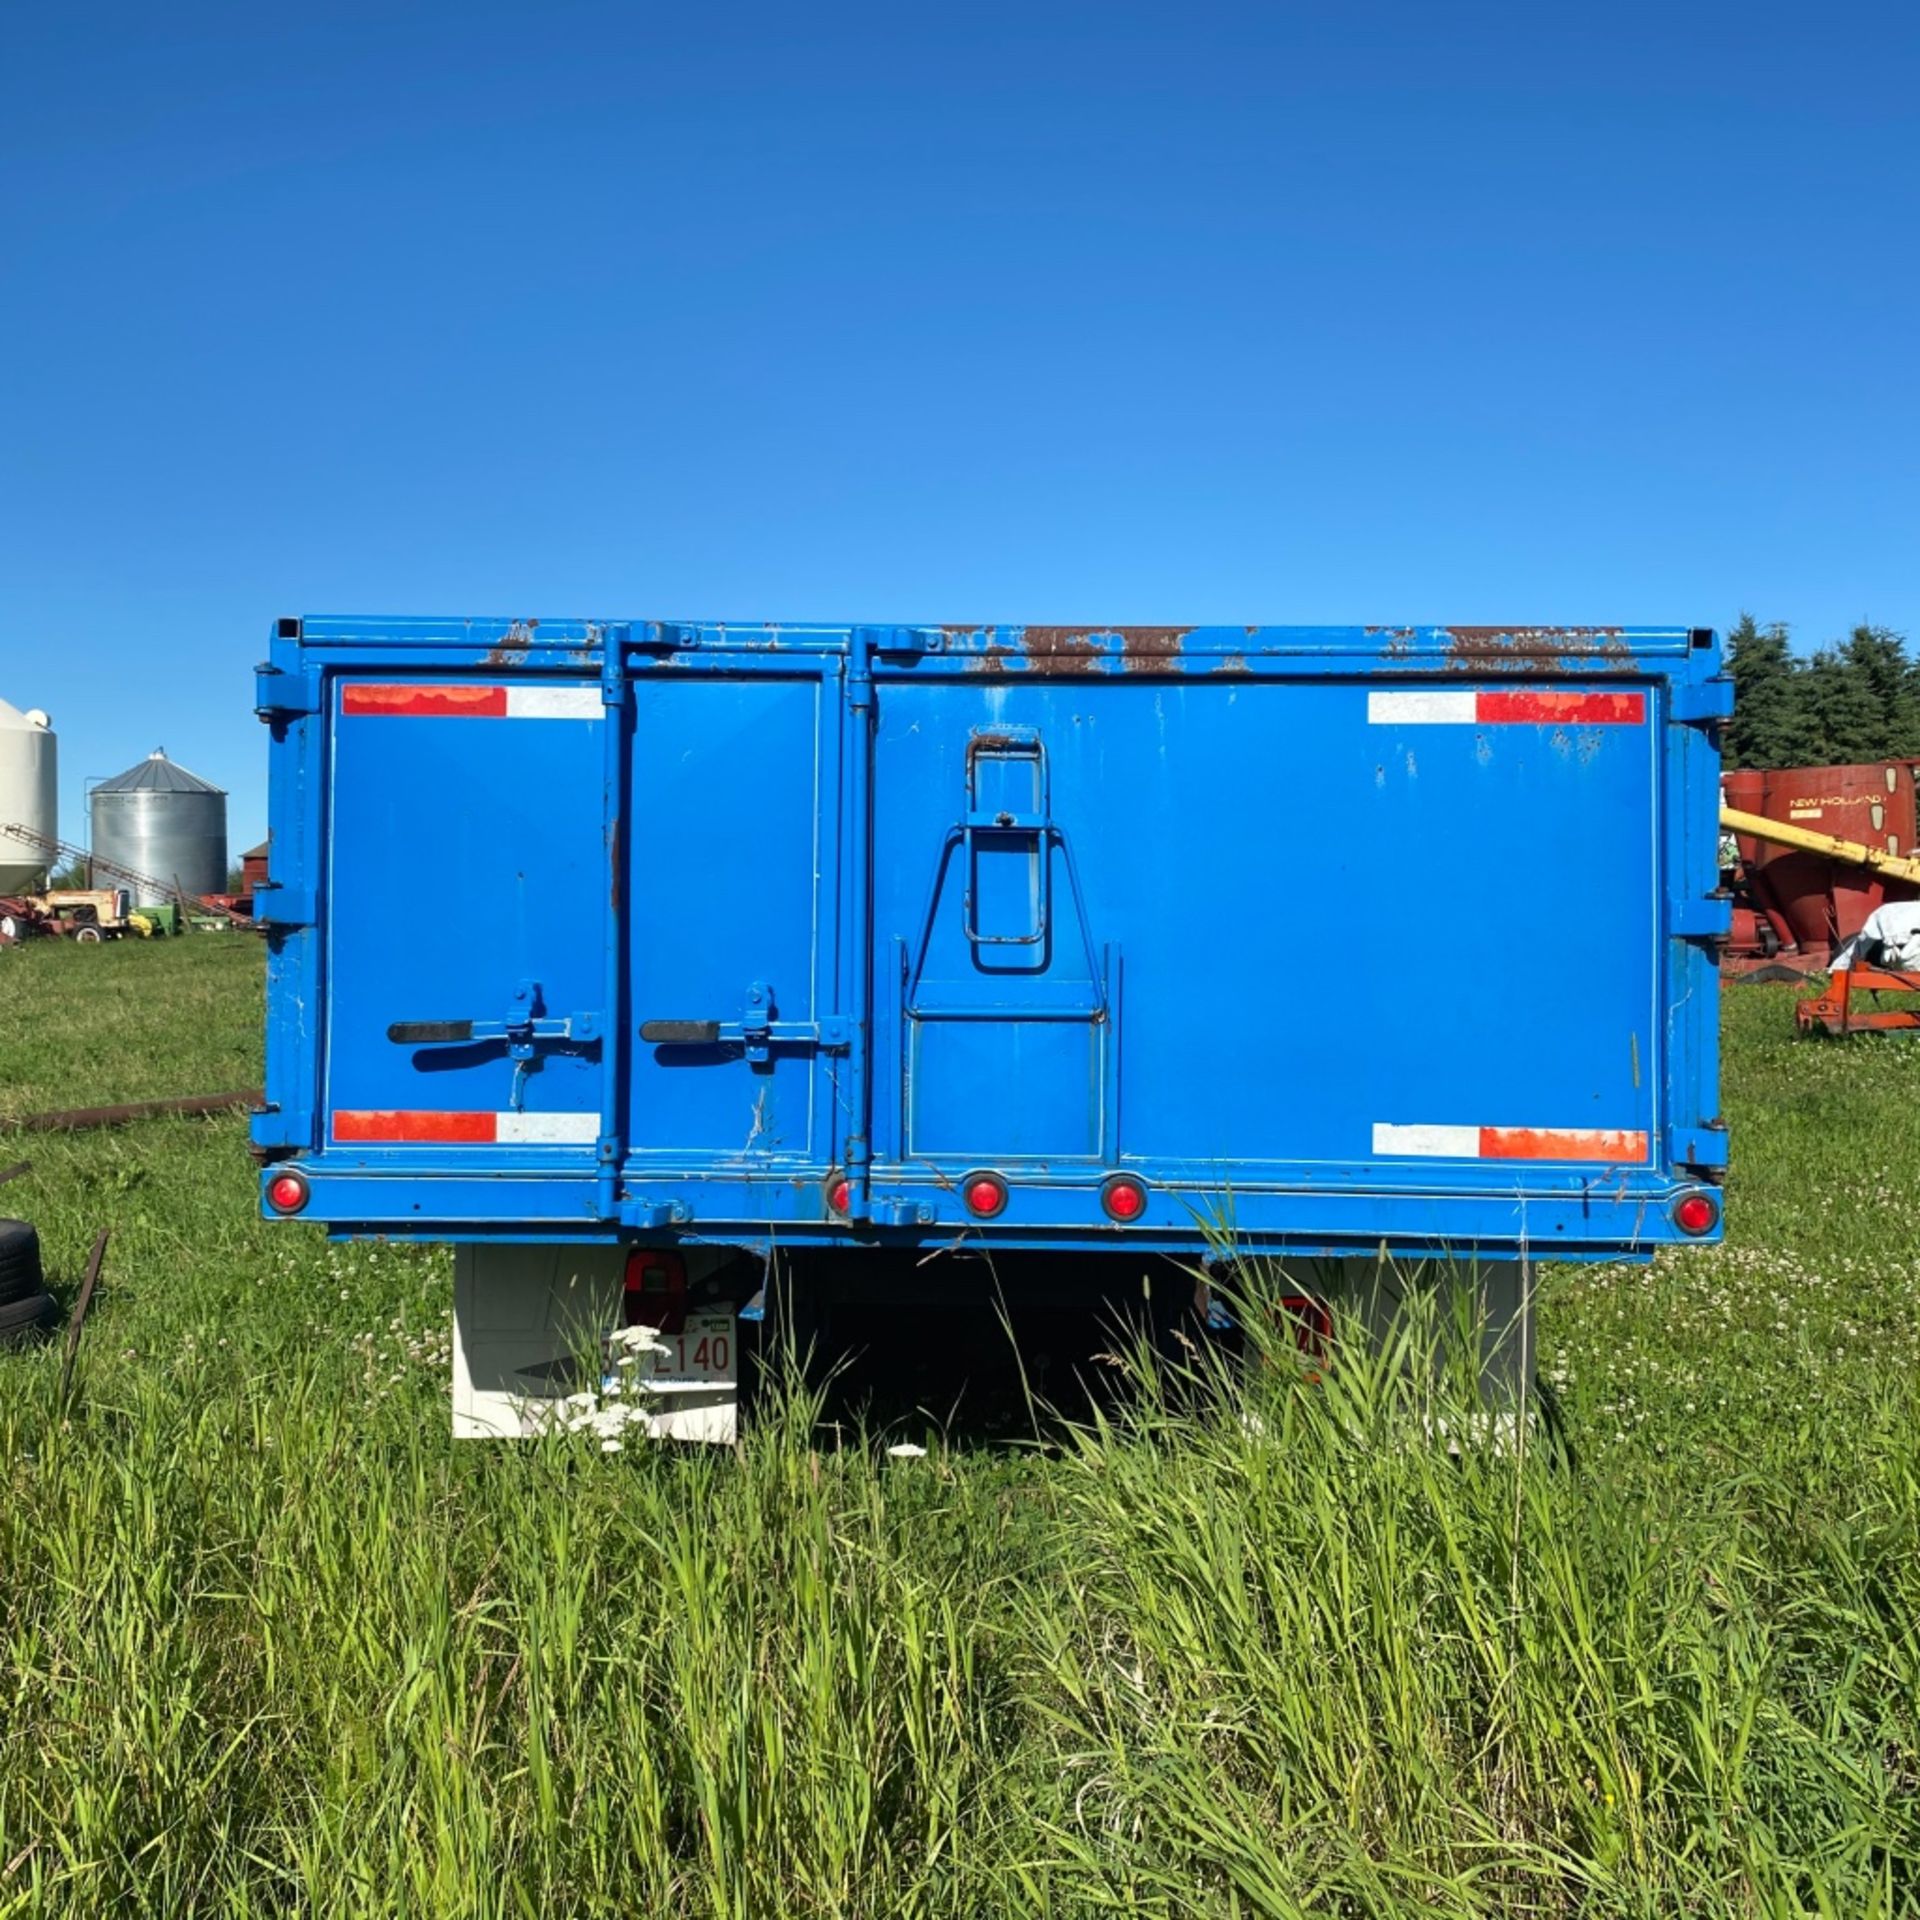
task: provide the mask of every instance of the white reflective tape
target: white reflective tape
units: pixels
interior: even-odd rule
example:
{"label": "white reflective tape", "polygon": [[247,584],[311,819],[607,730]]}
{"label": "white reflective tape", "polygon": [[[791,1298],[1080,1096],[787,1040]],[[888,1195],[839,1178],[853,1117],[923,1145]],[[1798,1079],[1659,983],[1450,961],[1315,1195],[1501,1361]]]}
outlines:
{"label": "white reflective tape", "polygon": [[535,719],[599,719],[604,710],[600,689],[596,686],[554,686],[529,683],[508,685],[506,695],[507,717]]}
{"label": "white reflective tape", "polygon": [[1368,696],[1368,719],[1370,724],[1472,724],[1476,719],[1476,694],[1471,691],[1404,690],[1370,692]]}
{"label": "white reflective tape", "polygon": [[526,1113],[503,1112],[496,1116],[496,1141],[501,1144],[590,1145],[598,1141],[601,1116],[596,1112]]}
{"label": "white reflective tape", "polygon": [[1372,1130],[1373,1152],[1378,1155],[1462,1158],[1478,1158],[1481,1150],[1481,1129],[1475,1126],[1375,1123]]}

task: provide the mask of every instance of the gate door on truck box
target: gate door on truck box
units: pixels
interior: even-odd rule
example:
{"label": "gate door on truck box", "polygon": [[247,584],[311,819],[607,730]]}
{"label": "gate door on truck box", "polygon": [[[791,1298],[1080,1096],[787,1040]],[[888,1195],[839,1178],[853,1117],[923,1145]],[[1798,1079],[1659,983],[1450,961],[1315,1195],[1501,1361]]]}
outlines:
{"label": "gate door on truck box", "polygon": [[370,1161],[483,1169],[507,1166],[582,1173],[594,1167],[611,1046],[605,997],[610,878],[604,796],[605,710],[598,681],[399,679],[347,675],[335,690],[328,858],[328,992],[322,1123],[330,1150],[362,1148]]}
{"label": "gate door on truck box", "polygon": [[688,1173],[727,1181],[818,1181],[835,1156],[835,1082],[851,1042],[849,959],[837,949],[836,925],[842,902],[838,855],[845,802],[838,783],[848,719],[835,657],[795,662],[791,674],[739,669],[716,653],[704,670],[636,676],[627,881],[630,910],[629,994],[634,1035],[626,1118],[629,1188],[645,1196],[649,1178]]}
{"label": "gate door on truck box", "polygon": [[875,1104],[876,1159],[1026,1166],[1035,1178],[1085,1165],[1134,1166],[1208,1190],[1281,1179],[1421,1185],[1439,1161],[1502,1162],[1473,1178],[1512,1187],[1519,1159],[1592,1169],[1650,1164],[1661,1066],[1656,729],[1650,693],[1616,685],[1371,687],[1342,680],[1080,674],[885,686],[876,751],[875,974],[884,987]]}

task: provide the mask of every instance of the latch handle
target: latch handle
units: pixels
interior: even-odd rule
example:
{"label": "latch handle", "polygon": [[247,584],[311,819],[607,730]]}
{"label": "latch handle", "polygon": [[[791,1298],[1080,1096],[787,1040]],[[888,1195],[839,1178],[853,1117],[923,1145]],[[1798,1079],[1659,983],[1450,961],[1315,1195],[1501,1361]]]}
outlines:
{"label": "latch handle", "polygon": [[747,990],[745,1015],[738,1021],[651,1019],[639,1023],[639,1038],[650,1045],[740,1046],[748,1063],[758,1068],[769,1065],[773,1048],[799,1047],[825,1052],[845,1051],[851,1042],[851,1024],[845,1016],[829,1016],[817,1021],[785,1021],[775,1017],[777,1009],[773,988],[756,980]]}
{"label": "latch handle", "polygon": [[455,1021],[403,1021],[390,1024],[386,1035],[392,1043],[406,1045],[442,1044],[469,1041],[473,1038],[473,1022],[469,1020]]}
{"label": "latch handle", "polygon": [[638,1036],[647,1043],[669,1045],[711,1045],[719,1042],[721,1035],[721,1023],[717,1021],[658,1019],[641,1022]]}

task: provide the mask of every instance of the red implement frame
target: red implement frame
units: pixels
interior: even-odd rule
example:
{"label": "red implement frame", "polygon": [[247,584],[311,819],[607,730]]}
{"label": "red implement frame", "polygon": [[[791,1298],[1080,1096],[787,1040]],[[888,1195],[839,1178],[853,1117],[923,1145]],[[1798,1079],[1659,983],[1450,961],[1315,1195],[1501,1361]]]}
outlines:
{"label": "red implement frame", "polygon": [[1799,1001],[1796,1006],[1796,1023],[1803,1033],[1817,1027],[1841,1036],[1857,1031],[1887,1031],[1920,1029],[1920,1006],[1884,1008],[1875,1003],[1869,1010],[1856,1010],[1853,1003],[1856,995],[1890,992],[1920,995],[1920,973],[1883,971],[1865,968],[1836,970],[1824,991]]}

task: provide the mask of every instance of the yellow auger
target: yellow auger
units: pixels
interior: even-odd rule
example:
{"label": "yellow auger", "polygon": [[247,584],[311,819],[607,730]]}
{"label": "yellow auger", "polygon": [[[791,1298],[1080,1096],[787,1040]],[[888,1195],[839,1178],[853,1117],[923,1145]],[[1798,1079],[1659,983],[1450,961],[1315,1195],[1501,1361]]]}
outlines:
{"label": "yellow auger", "polygon": [[1901,855],[1796,826],[1770,818],[1723,806],[1720,812],[1720,824],[1726,830],[1776,844],[1812,852],[1838,861],[1868,868],[1889,877],[1920,885],[1920,858]]}

